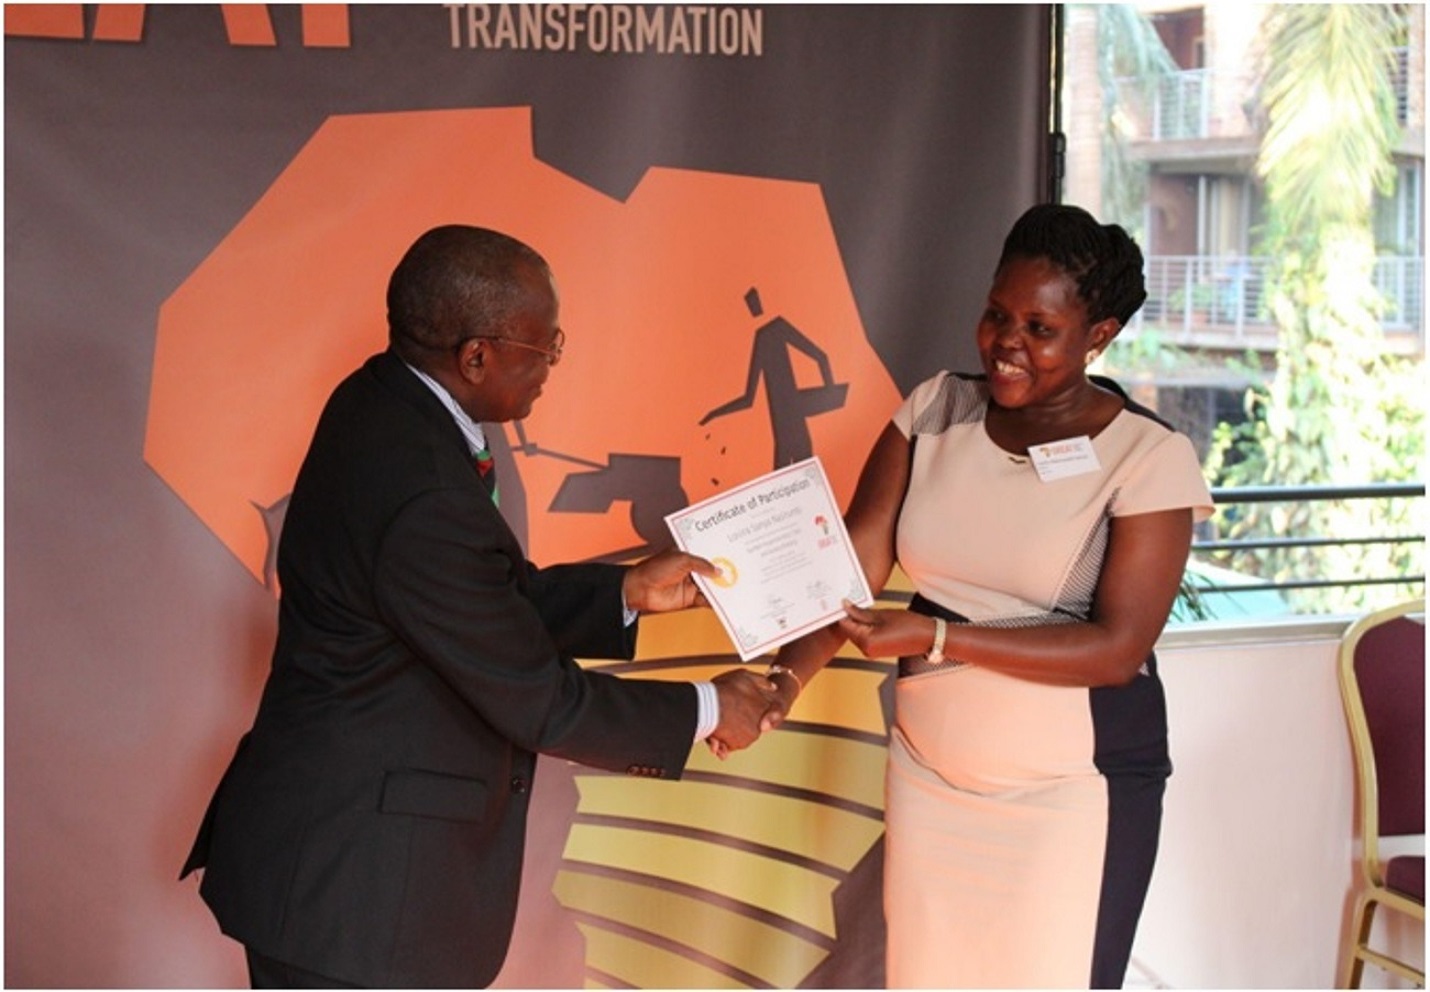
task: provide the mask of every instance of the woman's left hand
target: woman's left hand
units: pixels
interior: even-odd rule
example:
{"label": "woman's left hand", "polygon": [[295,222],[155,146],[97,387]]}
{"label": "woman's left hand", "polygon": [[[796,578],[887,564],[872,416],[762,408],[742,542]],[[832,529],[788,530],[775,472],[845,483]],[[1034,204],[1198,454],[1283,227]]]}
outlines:
{"label": "woman's left hand", "polygon": [[894,609],[864,609],[846,601],[842,603],[848,615],[839,621],[839,628],[867,657],[876,658],[926,654],[931,649],[934,636],[934,618],[904,610]]}

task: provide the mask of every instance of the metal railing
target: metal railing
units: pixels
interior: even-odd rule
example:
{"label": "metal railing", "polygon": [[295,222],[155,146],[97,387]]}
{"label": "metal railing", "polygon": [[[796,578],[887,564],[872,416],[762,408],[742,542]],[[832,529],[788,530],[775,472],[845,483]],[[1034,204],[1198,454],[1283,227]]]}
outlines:
{"label": "metal railing", "polygon": [[[1132,135],[1134,139],[1158,141],[1180,141],[1249,136],[1255,128],[1258,109],[1254,104],[1258,82],[1253,74],[1245,70],[1234,71],[1196,68],[1182,70],[1154,79],[1123,77],[1115,81],[1118,102],[1127,112],[1127,119],[1133,122]],[[1410,93],[1409,48],[1401,47],[1393,50],[1390,83],[1393,88],[1398,123],[1407,124],[1410,118]]]}
{"label": "metal railing", "polygon": [[1153,80],[1124,77],[1115,82],[1117,100],[1132,123],[1131,136],[1134,140],[1180,141],[1251,136],[1253,132],[1253,111],[1249,98],[1255,91],[1255,78],[1247,71],[1231,71],[1196,68],[1172,73]]}
{"label": "metal railing", "polygon": [[1165,79],[1155,88],[1151,111],[1151,136],[1157,139],[1172,140],[1208,137],[1210,128],[1211,88],[1213,77],[1209,70],[1200,69],[1181,72]]}
{"label": "metal railing", "polygon": [[[1188,569],[1187,587],[1196,597],[1247,597],[1260,593],[1259,604],[1240,610],[1244,614],[1290,613],[1296,610],[1279,594],[1293,590],[1362,589],[1375,586],[1405,586],[1404,595],[1424,595],[1425,582],[1423,552],[1425,534],[1406,531],[1404,521],[1425,519],[1408,512],[1408,501],[1425,498],[1425,483],[1379,483],[1356,486],[1317,485],[1213,488],[1212,495],[1219,514],[1201,526],[1192,546],[1192,561]],[[1319,501],[1343,501],[1376,500],[1384,507],[1375,532],[1340,535],[1310,534],[1270,534],[1229,537],[1220,532],[1228,524],[1224,508],[1252,504],[1281,503],[1296,505]],[[1341,549],[1353,547],[1402,547],[1419,545],[1420,552],[1401,557],[1405,564],[1392,574],[1298,574],[1268,578],[1254,574],[1255,563],[1247,558],[1257,552],[1297,549]],[[1268,593],[1282,599],[1279,604]]]}
{"label": "metal railing", "polygon": [[[1148,300],[1130,324],[1134,328],[1152,324],[1169,333],[1169,341],[1195,344],[1211,337],[1224,346],[1248,347],[1269,342],[1274,348],[1276,329],[1267,304],[1266,290],[1271,259],[1261,256],[1225,255],[1162,256],[1148,256],[1145,265]],[[1389,332],[1413,333],[1421,350],[1424,342],[1424,256],[1382,256],[1376,259],[1372,279],[1384,299],[1383,328]]]}

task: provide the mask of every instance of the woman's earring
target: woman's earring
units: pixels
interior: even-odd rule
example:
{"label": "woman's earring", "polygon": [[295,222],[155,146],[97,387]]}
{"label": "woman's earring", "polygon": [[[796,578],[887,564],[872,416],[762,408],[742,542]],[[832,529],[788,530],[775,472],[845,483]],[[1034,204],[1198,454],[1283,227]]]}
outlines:
{"label": "woman's earring", "polygon": [[1085,365],[1090,365],[1098,358],[1100,353],[1099,349],[1094,348],[1085,354]]}

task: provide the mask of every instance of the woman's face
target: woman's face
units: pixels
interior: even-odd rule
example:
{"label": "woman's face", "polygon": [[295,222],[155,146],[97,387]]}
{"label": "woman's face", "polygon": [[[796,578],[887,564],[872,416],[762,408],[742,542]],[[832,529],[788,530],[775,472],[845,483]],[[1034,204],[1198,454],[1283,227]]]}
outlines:
{"label": "woman's face", "polygon": [[1074,397],[1086,383],[1085,370],[1090,350],[1104,346],[1118,327],[1113,318],[1089,327],[1086,307],[1078,297],[1075,282],[1065,271],[1043,258],[1011,258],[997,272],[977,329],[977,344],[993,402],[1009,409],[1054,405]]}

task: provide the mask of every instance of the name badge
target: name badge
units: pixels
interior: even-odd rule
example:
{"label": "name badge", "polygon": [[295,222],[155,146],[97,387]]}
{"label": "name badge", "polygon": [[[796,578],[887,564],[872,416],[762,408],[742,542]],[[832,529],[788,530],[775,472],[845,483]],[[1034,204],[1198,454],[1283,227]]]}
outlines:
{"label": "name badge", "polygon": [[1101,467],[1089,437],[1081,436],[1033,446],[1028,449],[1030,457],[1041,481],[1050,482],[1069,477],[1100,471]]}

